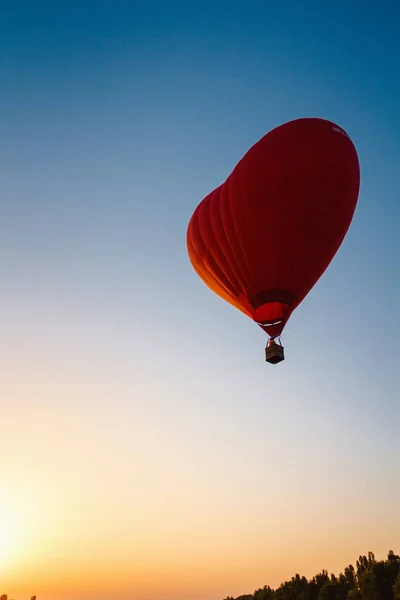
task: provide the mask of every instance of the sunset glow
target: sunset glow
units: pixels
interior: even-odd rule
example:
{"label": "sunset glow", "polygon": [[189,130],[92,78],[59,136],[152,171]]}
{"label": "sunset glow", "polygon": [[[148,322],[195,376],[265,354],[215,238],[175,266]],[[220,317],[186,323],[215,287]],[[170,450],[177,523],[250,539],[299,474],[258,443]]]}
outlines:
{"label": "sunset glow", "polygon": [[3,572],[12,562],[13,558],[21,552],[21,528],[17,516],[12,514],[6,509],[0,506],[0,571]]}

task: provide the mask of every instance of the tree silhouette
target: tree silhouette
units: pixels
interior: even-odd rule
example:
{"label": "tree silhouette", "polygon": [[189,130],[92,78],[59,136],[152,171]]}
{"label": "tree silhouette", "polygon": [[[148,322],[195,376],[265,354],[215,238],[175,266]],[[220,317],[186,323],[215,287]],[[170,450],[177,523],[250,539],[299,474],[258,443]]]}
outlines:
{"label": "tree silhouette", "polygon": [[395,582],[393,590],[394,592],[394,600],[400,600],[400,570],[399,568],[398,573]]}
{"label": "tree silhouette", "polygon": [[323,570],[309,580],[297,574],[288,581],[284,582],[275,591],[267,585],[251,594],[243,595],[236,598],[229,596],[224,600],[400,600],[400,557],[390,550],[386,560],[377,561],[373,552],[360,556],[356,562],[356,568],[352,565],[347,566],[339,576],[333,575],[329,576],[327,571]]}

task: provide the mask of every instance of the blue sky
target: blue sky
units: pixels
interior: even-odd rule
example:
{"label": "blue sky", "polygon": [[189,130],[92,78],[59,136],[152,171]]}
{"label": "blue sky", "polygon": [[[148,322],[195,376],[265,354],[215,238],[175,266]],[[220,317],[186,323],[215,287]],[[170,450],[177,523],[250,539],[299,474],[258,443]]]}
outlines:
{"label": "blue sky", "polygon": [[[394,508],[400,501],[400,488],[396,480],[399,451],[399,326],[396,313],[399,290],[399,221],[400,49],[398,39],[399,7],[393,2],[201,2],[9,2],[0,12],[1,133],[0,272],[2,283],[0,321],[0,359],[4,375],[0,395],[4,399],[3,468],[23,474],[26,463],[59,490],[56,465],[66,460],[56,436],[77,440],[83,453],[70,463],[71,486],[78,485],[75,472],[95,465],[95,456],[85,458],[84,432],[99,432],[93,443],[100,453],[110,453],[129,472],[140,456],[152,456],[156,490],[149,484],[148,493],[163,497],[168,480],[160,475],[164,457],[184,488],[193,475],[211,510],[225,494],[235,498],[233,512],[238,534],[232,542],[240,556],[239,534],[251,511],[241,493],[244,487],[263,501],[273,489],[291,490],[303,507],[297,521],[313,524],[310,494],[323,519],[331,518],[338,532],[350,514],[355,534],[325,558],[340,567],[358,552],[385,552],[400,536]],[[190,267],[185,242],[187,222],[199,201],[224,180],[247,149],[271,128],[303,115],[334,120],[349,133],[357,149],[361,167],[361,192],[352,227],[329,269],[290,320],[283,337],[287,360],[275,368],[263,362],[265,335],[255,324],[208,291]],[[227,593],[246,592],[274,577],[290,576],[298,565],[295,552],[285,571],[256,572],[246,588],[225,589],[229,578],[219,580]],[[322,568],[316,534],[314,555],[307,564],[312,572]],[[119,481],[111,463],[102,480]],[[201,599],[219,597],[216,589],[198,592]],[[47,445],[34,451],[38,430]],[[119,499],[110,492],[110,505],[118,512]],[[215,541],[211,532],[204,545],[212,548]],[[188,552],[183,539],[179,551]],[[373,519],[371,534],[364,532]],[[32,451],[38,460],[29,464]]]}

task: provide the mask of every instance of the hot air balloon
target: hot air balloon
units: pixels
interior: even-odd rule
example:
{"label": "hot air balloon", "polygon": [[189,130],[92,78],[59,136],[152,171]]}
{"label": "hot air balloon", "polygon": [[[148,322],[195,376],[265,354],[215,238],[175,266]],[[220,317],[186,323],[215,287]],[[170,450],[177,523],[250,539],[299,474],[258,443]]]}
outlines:
{"label": "hot air balloon", "polygon": [[195,210],[189,222],[186,236],[188,256],[194,269],[206,285],[215,293],[249,317],[267,333],[270,339],[265,350],[265,359],[271,363],[277,363],[284,359],[280,336],[292,313],[304,299],[325,271],[339,248],[351,223],[357,202],[360,184],[360,169],[356,150],[348,134],[333,122],[319,118],[300,118],[274,128],[253,145],[239,162],[225,181],[202,200]]}

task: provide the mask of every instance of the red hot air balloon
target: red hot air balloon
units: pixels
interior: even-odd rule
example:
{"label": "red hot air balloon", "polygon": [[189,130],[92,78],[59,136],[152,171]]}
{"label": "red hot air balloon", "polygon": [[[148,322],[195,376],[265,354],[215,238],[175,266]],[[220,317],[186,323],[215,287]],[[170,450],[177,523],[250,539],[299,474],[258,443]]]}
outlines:
{"label": "red hot air balloon", "polygon": [[189,222],[187,233],[187,249],[192,266],[203,281],[211,290],[255,321],[271,337],[266,351],[266,361],[275,363],[283,359],[283,348],[274,341],[282,332],[291,314],[302,301],[325,271],[341,244],[349,227],[357,204],[360,182],[360,169],[356,150],[347,133],[333,122],[317,118],[302,118],[284,124],[267,133],[246,153],[223,184],[207,195],[197,207]]}

